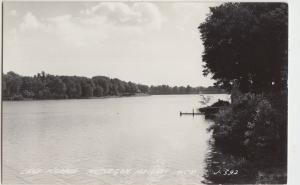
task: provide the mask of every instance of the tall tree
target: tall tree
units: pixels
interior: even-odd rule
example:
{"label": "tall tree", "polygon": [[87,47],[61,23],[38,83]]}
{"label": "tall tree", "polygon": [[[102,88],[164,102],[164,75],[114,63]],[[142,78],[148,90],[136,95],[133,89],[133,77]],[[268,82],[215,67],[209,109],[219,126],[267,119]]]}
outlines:
{"label": "tall tree", "polygon": [[286,87],[287,83],[286,72],[287,74],[287,56],[288,44],[287,40],[288,28],[288,6],[284,3],[226,3],[216,7],[210,8],[210,12],[205,22],[200,25],[199,28],[205,49],[202,58],[205,63],[203,73],[205,75],[212,74],[212,78],[216,80],[216,85],[230,90],[233,84],[237,83],[241,91],[246,92],[250,91],[257,92],[267,92],[275,90],[279,90]]}

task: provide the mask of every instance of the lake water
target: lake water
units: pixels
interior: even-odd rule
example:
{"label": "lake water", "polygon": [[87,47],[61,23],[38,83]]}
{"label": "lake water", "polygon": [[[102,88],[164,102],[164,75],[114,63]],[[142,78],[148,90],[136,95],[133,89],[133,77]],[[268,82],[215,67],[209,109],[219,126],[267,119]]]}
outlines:
{"label": "lake water", "polygon": [[[3,182],[14,184],[65,184],[146,185],[159,185],[200,184],[203,179],[206,155],[209,151],[208,141],[212,135],[206,131],[210,123],[202,115],[192,116],[179,116],[180,111],[189,112],[202,106],[199,102],[202,98],[198,95],[159,95],[153,96],[95,99],[65,100],[26,101],[14,102],[3,102]],[[209,104],[219,99],[229,99],[228,95],[204,95],[211,97]]]}

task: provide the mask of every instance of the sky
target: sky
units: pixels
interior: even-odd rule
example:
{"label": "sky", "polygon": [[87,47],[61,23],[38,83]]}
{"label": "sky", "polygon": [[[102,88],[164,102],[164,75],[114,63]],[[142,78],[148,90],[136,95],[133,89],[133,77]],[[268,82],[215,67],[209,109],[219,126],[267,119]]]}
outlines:
{"label": "sky", "polygon": [[212,85],[214,81],[202,75],[203,64],[201,56],[204,49],[200,38],[200,34],[197,28],[204,21],[209,11],[209,7],[216,6],[221,3],[205,3],[161,2],[4,2],[4,40],[3,72],[13,71],[19,74],[31,76],[42,71],[50,74],[61,75],[73,75],[90,77],[99,75],[149,85],[167,84],[173,86],[178,85],[207,86]]}

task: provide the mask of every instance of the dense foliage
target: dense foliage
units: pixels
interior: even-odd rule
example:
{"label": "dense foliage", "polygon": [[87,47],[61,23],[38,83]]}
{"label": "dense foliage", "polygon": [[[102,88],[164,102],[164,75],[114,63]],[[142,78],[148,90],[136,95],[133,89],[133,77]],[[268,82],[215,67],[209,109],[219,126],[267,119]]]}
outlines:
{"label": "dense foliage", "polygon": [[213,131],[213,135],[217,143],[228,146],[231,146],[230,150],[244,156],[248,159],[254,160],[259,159],[275,159],[280,161],[284,160],[286,156],[287,128],[286,122],[287,120],[287,107],[284,103],[280,109],[276,108],[276,104],[277,100],[270,97],[264,97],[266,96],[247,93],[247,94],[240,96],[239,100],[229,106],[223,108],[216,114],[215,123],[211,128]]}
{"label": "dense foliage", "polygon": [[[227,183],[231,184],[240,183],[247,183],[251,184],[264,183],[286,184],[287,164],[287,103],[286,105],[287,92],[284,91],[278,94],[270,94],[266,95],[249,93],[241,94],[236,101],[227,106],[223,106],[213,117],[215,123],[210,126],[209,130],[211,130],[213,135],[213,149],[208,160],[206,178],[209,182],[218,183]],[[222,174],[214,175],[210,171],[217,171],[220,169],[234,169],[239,171],[238,175],[228,176],[223,176]]]}
{"label": "dense foliage", "polygon": [[58,76],[47,74],[42,72],[32,77],[25,76],[21,76],[13,72],[9,72],[3,75],[3,99],[8,100],[36,99],[56,99],[79,98],[99,97],[106,96],[128,96],[140,93],[147,94],[182,94],[205,93],[221,93],[225,91],[212,87],[204,88],[206,87],[193,87],[189,86],[171,87],[167,85],[151,86],[122,81],[116,78],[112,79],[104,76],[96,76],[91,78],[74,76]]}
{"label": "dense foliage", "polygon": [[[286,183],[287,149],[287,76],[288,60],[287,55],[288,47],[288,8],[286,3],[226,3],[219,6],[211,8],[207,19],[199,27],[205,50],[203,54],[204,68],[204,75],[211,74],[216,81],[215,85],[231,91],[231,104],[220,108],[214,116],[214,122],[209,129],[213,132],[214,146],[222,152],[220,164],[226,168],[240,169],[240,173],[236,176],[212,176],[208,174],[210,181],[214,183]],[[216,154],[213,153],[211,163],[207,165],[211,168],[216,168]],[[271,174],[264,176],[262,181],[259,174]],[[243,177],[253,177],[248,179]]]}
{"label": "dense foliage", "polygon": [[216,80],[216,85],[230,90],[234,82],[238,82],[241,92],[268,92],[286,87],[287,83],[287,63],[288,41],[288,8],[287,4],[281,3],[226,3],[216,7],[212,7],[206,21],[199,26],[205,50],[203,54],[204,70],[203,75],[212,74],[212,78]]}

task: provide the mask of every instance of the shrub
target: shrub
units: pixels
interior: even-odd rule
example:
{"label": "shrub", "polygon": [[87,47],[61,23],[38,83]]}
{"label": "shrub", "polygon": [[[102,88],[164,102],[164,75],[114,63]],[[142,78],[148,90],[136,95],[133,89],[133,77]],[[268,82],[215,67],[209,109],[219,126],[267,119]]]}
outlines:
{"label": "shrub", "polygon": [[217,144],[221,144],[224,147],[249,159],[271,159],[270,156],[276,156],[280,157],[284,153],[283,150],[286,146],[286,133],[284,128],[286,128],[286,120],[282,118],[286,116],[286,112],[277,109],[271,104],[272,100],[268,97],[261,95],[257,95],[248,93],[239,97],[239,99],[230,105],[222,108],[216,115],[214,120],[215,122],[209,129],[213,131],[213,136]]}
{"label": "shrub", "polygon": [[34,92],[28,90],[24,90],[22,94],[24,98],[33,98],[35,94],[34,93]]}
{"label": "shrub", "polygon": [[20,94],[16,94],[12,96],[11,99],[12,100],[23,100],[23,96]]}

